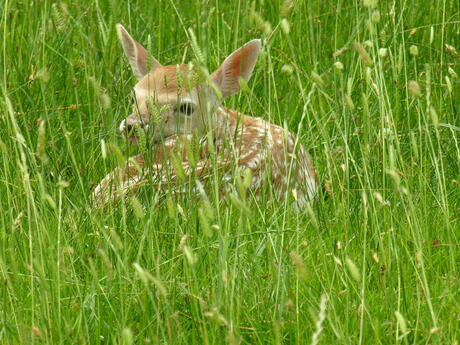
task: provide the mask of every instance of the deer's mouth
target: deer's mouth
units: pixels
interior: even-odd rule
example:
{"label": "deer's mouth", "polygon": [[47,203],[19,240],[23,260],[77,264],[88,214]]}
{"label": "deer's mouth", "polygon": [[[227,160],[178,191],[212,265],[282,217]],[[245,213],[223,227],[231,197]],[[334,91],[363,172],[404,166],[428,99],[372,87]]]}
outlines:
{"label": "deer's mouth", "polygon": [[172,134],[164,135],[156,133],[149,129],[149,125],[145,125],[145,126],[130,130],[125,130],[121,132],[123,139],[127,141],[131,145],[139,145],[140,142],[144,141],[151,144],[156,145],[162,143],[169,138],[178,134]]}

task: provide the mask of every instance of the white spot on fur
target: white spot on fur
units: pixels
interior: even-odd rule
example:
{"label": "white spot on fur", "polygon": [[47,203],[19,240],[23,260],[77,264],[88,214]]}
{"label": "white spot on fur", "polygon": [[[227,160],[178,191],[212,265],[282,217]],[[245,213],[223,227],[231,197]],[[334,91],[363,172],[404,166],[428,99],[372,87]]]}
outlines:
{"label": "white spot on fur", "polygon": [[260,156],[257,156],[247,162],[246,164],[245,162],[246,167],[252,170],[253,170],[257,167],[258,167],[261,160],[260,161]]}

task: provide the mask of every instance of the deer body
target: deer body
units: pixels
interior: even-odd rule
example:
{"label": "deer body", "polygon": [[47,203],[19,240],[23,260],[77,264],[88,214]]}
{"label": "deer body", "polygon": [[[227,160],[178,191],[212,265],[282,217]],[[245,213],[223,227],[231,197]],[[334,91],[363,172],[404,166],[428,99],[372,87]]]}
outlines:
{"label": "deer body", "polygon": [[[147,68],[147,52],[139,43],[133,40],[122,26],[117,25],[118,34],[135,75],[139,80],[135,88],[135,110],[120,124],[120,131],[127,134],[128,141],[135,144],[139,138],[133,128],[138,127],[149,130],[155,143],[151,152],[137,155],[129,159],[126,166],[115,169],[102,180],[93,192],[93,197],[100,206],[129,192],[133,192],[150,181],[157,186],[173,183],[173,188],[180,189],[181,181],[193,177],[200,180],[210,176],[214,168],[220,171],[222,192],[231,188],[232,176],[244,169],[249,169],[252,173],[251,189],[257,193],[263,182],[270,182],[276,196],[281,197],[287,192],[293,195],[298,204],[303,204],[313,198],[317,190],[317,179],[309,154],[293,135],[282,128],[258,118],[247,116],[221,106],[219,96],[227,97],[239,91],[239,77],[248,80],[254,67],[260,47],[260,40],[253,40],[230,55],[210,77],[210,82],[191,83],[184,87],[193,77],[191,70],[184,65],[164,66],[152,58],[152,69]],[[190,154],[189,150],[197,137],[199,146],[196,156]],[[155,128],[151,129],[152,105],[158,117]],[[174,164],[171,157],[176,157]]]}

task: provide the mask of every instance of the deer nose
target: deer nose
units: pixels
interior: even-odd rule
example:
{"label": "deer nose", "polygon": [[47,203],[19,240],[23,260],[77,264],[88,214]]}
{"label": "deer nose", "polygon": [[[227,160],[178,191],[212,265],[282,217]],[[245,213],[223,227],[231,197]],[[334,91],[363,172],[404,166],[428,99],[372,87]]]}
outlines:
{"label": "deer nose", "polygon": [[137,125],[133,125],[129,124],[125,126],[125,131],[129,133],[133,132],[134,131],[136,127],[141,127]]}

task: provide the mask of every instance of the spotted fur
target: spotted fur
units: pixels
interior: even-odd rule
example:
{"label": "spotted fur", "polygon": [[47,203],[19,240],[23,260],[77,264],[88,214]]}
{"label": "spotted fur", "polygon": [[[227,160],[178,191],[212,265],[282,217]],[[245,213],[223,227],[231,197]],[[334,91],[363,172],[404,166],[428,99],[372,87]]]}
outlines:
{"label": "spotted fur", "polygon": [[[150,122],[147,97],[152,97],[158,106],[170,105],[174,110],[167,110],[161,115],[160,132],[154,132],[155,143],[150,152],[131,157],[123,167],[116,168],[101,181],[93,192],[93,198],[98,206],[104,205],[111,200],[116,200],[129,193],[135,193],[140,187],[149,184],[147,188],[181,190],[184,183],[196,179],[202,182],[212,176],[220,175],[221,192],[228,191],[232,187],[233,176],[248,168],[252,173],[252,181],[251,188],[255,194],[259,193],[265,183],[271,185],[276,197],[283,197],[289,192],[300,206],[315,197],[318,185],[316,173],[309,154],[293,134],[274,124],[268,123],[262,119],[248,116],[219,105],[219,100],[210,87],[200,84],[184,89],[178,80],[177,73],[188,73],[189,69],[184,66],[163,66],[154,58],[152,70],[146,71],[146,59],[148,55],[140,44],[132,39],[120,24],[117,28],[124,50],[139,81],[135,87],[136,101],[136,110],[121,123],[120,130],[125,133],[126,126],[144,126]],[[211,82],[219,88],[225,98],[239,91],[239,77],[248,80],[253,70],[260,47],[260,41],[253,40],[230,55],[218,69],[211,75]],[[182,117],[173,104],[179,104],[185,100],[194,108],[193,116]],[[131,143],[137,140],[135,133],[131,133],[128,137]],[[205,124],[204,118],[209,119],[209,123]]]}

